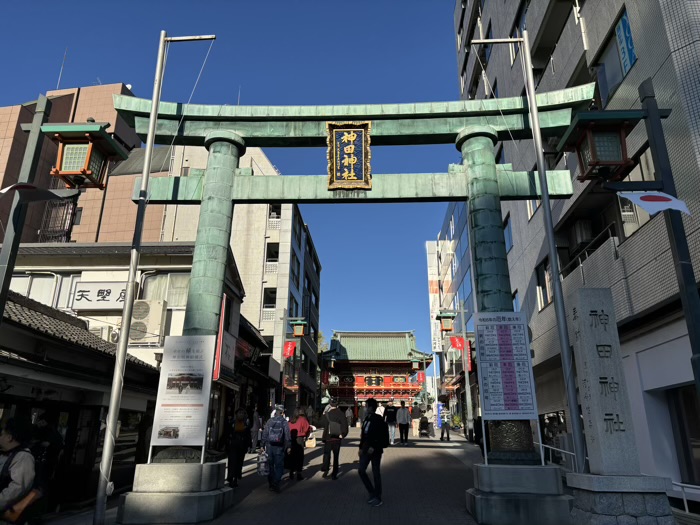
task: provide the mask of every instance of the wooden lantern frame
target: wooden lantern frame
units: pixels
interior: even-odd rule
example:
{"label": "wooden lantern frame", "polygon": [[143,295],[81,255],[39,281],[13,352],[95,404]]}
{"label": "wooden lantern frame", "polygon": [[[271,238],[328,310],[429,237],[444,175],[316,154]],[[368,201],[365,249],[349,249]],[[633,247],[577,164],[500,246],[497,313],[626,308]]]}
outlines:
{"label": "wooden lantern frame", "polygon": [[[607,181],[621,181],[628,173],[628,168],[632,167],[634,163],[628,156],[626,140],[627,134],[626,126],[598,125],[594,123],[589,123],[582,131],[582,133],[576,144],[575,148],[581,173],[577,178],[580,181],[603,179]],[[621,160],[617,161],[607,161],[599,160],[598,158],[594,136],[597,132],[615,133],[618,137],[620,141],[621,153]],[[583,172],[584,162],[582,152],[582,145],[587,142],[590,152],[591,159],[586,170]],[[610,167],[607,177],[599,174],[600,168]]]}
{"label": "wooden lantern frame", "polygon": [[[104,181],[108,154],[98,148],[97,149],[104,157],[101,173],[93,173],[89,168],[93,153],[95,150],[95,142],[92,136],[87,132],[84,139],[68,138],[63,137],[59,134],[55,134],[54,137],[59,143],[56,166],[50,171],[50,175],[57,177],[64,181],[67,187],[72,188],[80,187],[104,189]],[[64,158],[66,145],[83,145],[88,144],[88,149],[83,167],[79,170],[75,171],[64,171],[60,169]],[[75,177],[84,177],[84,183],[78,184],[72,178]]]}

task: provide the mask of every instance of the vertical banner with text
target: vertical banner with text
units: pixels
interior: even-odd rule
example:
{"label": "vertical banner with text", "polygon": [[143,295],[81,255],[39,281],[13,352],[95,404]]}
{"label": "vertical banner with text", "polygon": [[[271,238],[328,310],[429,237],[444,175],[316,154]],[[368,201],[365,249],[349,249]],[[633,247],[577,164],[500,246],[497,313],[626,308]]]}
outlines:
{"label": "vertical banner with text", "polygon": [[217,336],[167,336],[165,341],[151,441],[151,446],[204,446],[206,436],[208,411]]}

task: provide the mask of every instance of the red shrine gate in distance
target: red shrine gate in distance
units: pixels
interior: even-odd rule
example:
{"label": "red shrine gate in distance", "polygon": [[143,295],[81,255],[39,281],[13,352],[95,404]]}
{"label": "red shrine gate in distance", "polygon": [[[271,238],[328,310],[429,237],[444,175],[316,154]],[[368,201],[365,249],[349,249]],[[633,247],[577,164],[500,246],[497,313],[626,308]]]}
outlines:
{"label": "red shrine gate in distance", "polygon": [[426,388],[426,377],[425,370],[432,361],[432,355],[426,354],[416,349],[415,337],[412,331],[392,332],[343,332],[335,331],[330,344],[330,349],[322,354],[322,392],[328,391],[331,397],[337,399],[341,407],[353,407],[357,416],[357,406],[371,397],[380,402],[392,400],[398,405],[403,399],[410,406]]}

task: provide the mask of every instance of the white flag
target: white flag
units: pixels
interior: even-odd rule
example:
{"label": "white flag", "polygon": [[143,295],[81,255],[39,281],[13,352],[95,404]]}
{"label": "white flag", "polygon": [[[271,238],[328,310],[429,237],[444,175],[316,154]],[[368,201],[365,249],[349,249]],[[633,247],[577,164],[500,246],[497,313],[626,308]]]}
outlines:
{"label": "white flag", "polygon": [[664,210],[671,209],[680,211],[690,215],[688,208],[685,202],[671,196],[662,192],[651,191],[647,192],[620,192],[618,196],[629,200],[638,206],[642,208],[648,213],[652,215]]}

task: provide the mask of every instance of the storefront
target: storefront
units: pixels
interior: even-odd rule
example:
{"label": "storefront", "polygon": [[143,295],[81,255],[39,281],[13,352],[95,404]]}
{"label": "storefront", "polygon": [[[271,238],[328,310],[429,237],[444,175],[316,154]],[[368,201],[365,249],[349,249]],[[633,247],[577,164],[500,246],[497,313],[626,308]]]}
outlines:
{"label": "storefront", "polygon": [[[50,442],[52,481],[50,505],[65,508],[89,501],[95,496],[114,363],[115,345],[92,334],[84,321],[17,294],[11,291],[0,330],[0,423],[14,416],[29,419],[35,426],[35,439]],[[117,490],[126,489],[131,483],[136,462],[142,461],[146,437],[143,427],[148,421],[148,413],[155,398],[158,376],[158,369],[130,356],[126,364],[124,388],[112,477]]]}

